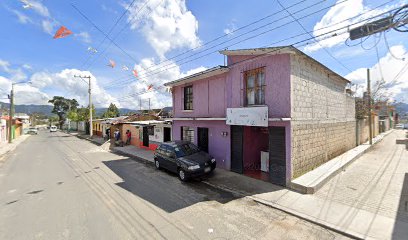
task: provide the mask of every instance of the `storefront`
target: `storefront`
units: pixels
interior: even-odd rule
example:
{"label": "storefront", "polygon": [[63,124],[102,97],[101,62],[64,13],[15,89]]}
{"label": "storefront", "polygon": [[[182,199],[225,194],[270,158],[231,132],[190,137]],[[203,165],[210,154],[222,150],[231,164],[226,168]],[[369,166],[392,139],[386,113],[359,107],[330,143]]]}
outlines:
{"label": "storefront", "polygon": [[289,150],[290,141],[287,141],[287,135],[291,133],[289,130],[290,126],[289,122],[286,123],[281,120],[268,119],[268,107],[249,107],[247,108],[227,108],[227,124],[231,126],[231,171],[243,174],[248,176],[282,185],[286,185],[287,167],[287,153]]}

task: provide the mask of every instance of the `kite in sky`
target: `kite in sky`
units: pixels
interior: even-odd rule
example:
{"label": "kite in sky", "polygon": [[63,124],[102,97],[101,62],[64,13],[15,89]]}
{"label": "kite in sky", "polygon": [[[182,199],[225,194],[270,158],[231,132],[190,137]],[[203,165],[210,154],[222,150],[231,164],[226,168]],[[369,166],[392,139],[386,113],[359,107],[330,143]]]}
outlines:
{"label": "kite in sky", "polygon": [[113,60],[109,60],[109,64],[106,66],[111,66],[109,67],[113,68],[117,65],[116,64]]}
{"label": "kite in sky", "polygon": [[147,89],[147,91],[154,89],[153,88],[153,84],[150,84]]}
{"label": "kite in sky", "polygon": [[24,9],[32,8],[32,6],[28,0],[20,0],[20,3],[21,1],[24,5],[23,6]]}
{"label": "kite in sky", "polygon": [[122,68],[122,70],[127,71],[130,69],[125,65],[123,65]]}
{"label": "kite in sky", "polygon": [[98,52],[97,49],[96,49],[92,47],[88,47],[87,51],[92,52],[90,53],[94,54]]}
{"label": "kite in sky", "polygon": [[66,37],[67,36],[72,34],[72,31],[71,31],[64,26],[61,26],[57,31],[55,34],[53,38],[55,39],[62,38]]}
{"label": "kite in sky", "polygon": [[132,72],[135,77],[138,78],[138,74],[137,70],[133,70]]}

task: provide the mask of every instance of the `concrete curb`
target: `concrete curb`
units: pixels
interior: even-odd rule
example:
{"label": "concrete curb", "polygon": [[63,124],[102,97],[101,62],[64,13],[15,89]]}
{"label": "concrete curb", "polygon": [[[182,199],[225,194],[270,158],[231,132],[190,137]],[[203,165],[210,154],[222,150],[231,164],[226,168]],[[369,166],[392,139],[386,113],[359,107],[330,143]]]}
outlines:
{"label": "concrete curb", "polygon": [[381,136],[383,137],[379,139],[371,145],[370,145],[365,149],[356,155],[351,159],[347,161],[344,165],[338,167],[338,168],[328,175],[323,179],[312,186],[307,186],[301,185],[297,183],[291,182],[289,188],[301,193],[306,194],[313,194],[315,193],[340,172],[344,170],[352,163],[368,151],[374,146],[378,143],[382,141],[385,137],[394,131],[394,129],[390,129],[390,130],[386,132]]}
{"label": "concrete curb", "polygon": [[29,135],[22,135],[21,137],[20,135],[20,139],[22,137],[24,138],[20,140],[19,138],[14,140],[14,142],[12,144],[6,143],[7,145],[5,146],[12,145],[4,152],[0,153],[0,158],[1,158],[6,155],[12,151],[14,151],[17,147],[19,145],[23,142],[28,138],[31,136]]}

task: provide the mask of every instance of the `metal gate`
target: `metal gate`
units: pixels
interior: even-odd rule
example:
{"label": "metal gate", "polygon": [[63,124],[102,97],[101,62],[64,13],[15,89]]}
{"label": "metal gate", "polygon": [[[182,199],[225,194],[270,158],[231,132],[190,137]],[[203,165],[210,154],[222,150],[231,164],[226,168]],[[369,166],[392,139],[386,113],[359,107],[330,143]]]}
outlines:
{"label": "metal gate", "polygon": [[269,127],[269,176],[272,183],[284,186],[286,185],[286,146],[285,131],[285,127]]}
{"label": "metal gate", "polygon": [[243,174],[243,139],[244,127],[242,126],[237,126],[233,125],[232,127],[231,125],[231,171]]}

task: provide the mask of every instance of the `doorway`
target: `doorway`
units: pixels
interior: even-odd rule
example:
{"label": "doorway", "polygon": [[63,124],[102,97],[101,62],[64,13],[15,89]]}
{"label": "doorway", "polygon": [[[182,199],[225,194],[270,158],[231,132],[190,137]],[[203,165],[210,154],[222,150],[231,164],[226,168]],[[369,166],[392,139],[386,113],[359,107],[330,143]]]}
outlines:
{"label": "doorway", "polygon": [[149,140],[148,127],[143,127],[143,146],[148,147],[149,147]]}
{"label": "doorway", "polygon": [[164,129],[163,142],[167,142],[171,141],[171,128],[166,127],[162,128]]}
{"label": "doorway", "polygon": [[208,128],[200,128],[199,126],[198,131],[198,146],[201,150],[207,152],[208,154]]}

